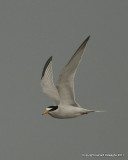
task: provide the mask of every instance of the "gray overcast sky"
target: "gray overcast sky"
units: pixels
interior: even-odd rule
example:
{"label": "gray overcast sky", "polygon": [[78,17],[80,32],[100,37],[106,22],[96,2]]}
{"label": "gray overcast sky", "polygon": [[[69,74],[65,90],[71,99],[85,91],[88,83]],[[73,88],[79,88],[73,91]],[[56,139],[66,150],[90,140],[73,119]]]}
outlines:
{"label": "gray overcast sky", "polygon": [[[43,0],[1,0],[0,4],[0,92],[0,160],[51,160],[63,160],[67,159],[74,160],[83,160],[82,153],[121,153],[126,156],[128,145],[128,136],[127,124],[128,120],[127,116],[128,112],[128,38],[128,0],[106,0]],[[54,79],[56,81],[61,70],[79,46],[88,35],[92,35],[87,45],[86,52],[83,58],[76,75],[75,82],[76,99],[82,107],[90,109],[105,110],[105,113],[94,113],[76,118],[72,119],[64,120],[55,119],[47,115],[42,117],[41,114],[47,106],[52,104],[51,100],[41,92],[40,82],[41,72],[46,61],[52,54],[53,58]],[[118,157],[119,160],[125,157]]]}

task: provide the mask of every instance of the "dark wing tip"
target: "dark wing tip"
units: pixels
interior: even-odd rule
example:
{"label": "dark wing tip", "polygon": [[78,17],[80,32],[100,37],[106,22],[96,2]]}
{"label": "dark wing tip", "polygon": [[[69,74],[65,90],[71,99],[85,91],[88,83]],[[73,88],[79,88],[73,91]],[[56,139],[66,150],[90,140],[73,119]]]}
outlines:
{"label": "dark wing tip", "polygon": [[85,47],[90,37],[90,34],[83,42],[79,47],[75,53],[75,54],[80,50]]}
{"label": "dark wing tip", "polygon": [[90,34],[87,38],[88,40],[90,38]]}
{"label": "dark wing tip", "polygon": [[83,42],[76,51],[68,63],[68,65],[71,61],[80,50],[85,48],[86,45],[90,37],[90,34]]}
{"label": "dark wing tip", "polygon": [[86,45],[86,44],[90,38],[90,34],[84,41],[79,48],[80,48]]}
{"label": "dark wing tip", "polygon": [[47,61],[45,64],[45,65],[42,72],[41,79],[42,79],[44,75],[47,68],[47,67],[52,60],[52,55]]}
{"label": "dark wing tip", "polygon": [[80,50],[83,48],[85,48],[86,45],[90,37],[90,34],[83,42],[80,46],[75,53],[75,54]]}
{"label": "dark wing tip", "polygon": [[85,39],[88,41],[90,37],[90,35]]}

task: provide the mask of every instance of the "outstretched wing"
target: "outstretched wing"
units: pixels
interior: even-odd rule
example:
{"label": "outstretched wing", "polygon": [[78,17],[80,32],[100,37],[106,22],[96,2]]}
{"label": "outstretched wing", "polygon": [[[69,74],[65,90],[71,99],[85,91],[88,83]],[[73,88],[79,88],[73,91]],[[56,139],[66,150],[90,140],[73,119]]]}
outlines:
{"label": "outstretched wing", "polygon": [[61,104],[77,106],[77,107],[81,107],[76,103],[75,99],[74,86],[74,78],[76,71],[81,59],[84,52],[84,50],[88,40],[89,40],[90,36],[89,35],[86,39],[77,50],[70,60],[68,64],[66,65],[62,71],[62,72],[59,77],[58,84],[57,82],[57,87],[60,97],[60,102]]}
{"label": "outstretched wing", "polygon": [[54,100],[54,101],[57,106],[60,102],[60,99],[58,91],[55,85],[54,86],[53,78],[52,63],[52,57],[50,57],[47,61],[45,65],[42,73],[41,82],[41,86],[44,93]]}

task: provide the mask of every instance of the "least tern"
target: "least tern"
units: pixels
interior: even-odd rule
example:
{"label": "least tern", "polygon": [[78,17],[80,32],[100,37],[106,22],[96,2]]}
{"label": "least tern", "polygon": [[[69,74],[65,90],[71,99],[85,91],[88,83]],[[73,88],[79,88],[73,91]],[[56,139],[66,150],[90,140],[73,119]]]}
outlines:
{"label": "least tern", "polygon": [[85,48],[86,45],[90,37],[89,35],[85,40],[80,46],[72,57],[68,63],[64,68],[59,76],[59,77],[56,87],[54,84],[53,80],[52,61],[52,56],[48,59],[44,67],[41,78],[41,86],[44,93],[48,96],[54,101],[55,105],[50,106],[46,108],[46,111],[42,114],[48,114],[55,118],[65,119],[66,118],[73,118],[82,115],[87,114],[93,112],[103,112],[101,111],[89,110],[81,107],[75,100],[74,85],[74,79],[77,68],[80,62],[84,52]]}

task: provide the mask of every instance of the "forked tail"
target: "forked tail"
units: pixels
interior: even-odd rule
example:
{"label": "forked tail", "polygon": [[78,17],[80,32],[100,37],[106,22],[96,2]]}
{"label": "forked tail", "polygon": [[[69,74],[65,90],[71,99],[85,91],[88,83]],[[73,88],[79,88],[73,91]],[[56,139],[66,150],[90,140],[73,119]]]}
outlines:
{"label": "forked tail", "polygon": [[96,112],[106,112],[104,111],[93,111]]}
{"label": "forked tail", "polygon": [[87,109],[86,114],[92,112],[106,112],[104,111],[92,110],[88,110]]}

